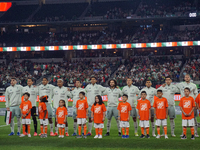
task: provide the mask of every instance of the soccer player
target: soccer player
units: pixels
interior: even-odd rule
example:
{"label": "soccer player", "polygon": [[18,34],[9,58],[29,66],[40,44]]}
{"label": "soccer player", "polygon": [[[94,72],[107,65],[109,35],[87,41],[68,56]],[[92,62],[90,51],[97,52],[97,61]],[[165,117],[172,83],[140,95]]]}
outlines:
{"label": "soccer player", "polygon": [[87,98],[88,106],[89,104],[88,115],[89,120],[88,125],[88,131],[87,136],[91,136],[92,126],[91,112],[91,108],[94,103],[94,100],[96,95],[101,95],[103,91],[105,91],[106,88],[100,85],[96,84],[97,82],[97,81],[96,77],[92,76],[94,77],[91,77],[91,84],[88,84],[85,89]]}
{"label": "soccer player", "polygon": [[[48,117],[48,111],[46,105],[48,101],[48,96],[46,95],[41,97],[40,98],[40,103],[39,101],[38,111],[40,122],[41,136],[39,137],[43,138],[46,138],[47,137],[47,133]],[[44,131],[45,128],[45,133]]]}
{"label": "soccer player", "polygon": [[[130,113],[132,109],[131,105],[127,102],[128,98],[128,95],[124,94],[122,97],[122,101],[124,102],[119,103],[118,108],[117,106],[118,112],[118,120],[120,120],[120,126],[122,129],[122,138],[129,138],[129,129]],[[126,130],[126,136],[125,133],[125,128]]]}
{"label": "soccer player", "polygon": [[53,89],[56,87],[50,84],[48,84],[48,80],[45,76],[44,78],[43,76],[42,85],[40,85],[38,89],[39,91],[39,97],[41,97],[47,95],[48,97],[48,103],[46,103],[46,105],[48,113],[48,117],[50,128],[50,136],[55,136],[53,132],[53,123],[52,119],[53,115],[52,106],[52,97]]}
{"label": "soccer player", "polygon": [[135,136],[138,136],[137,130],[138,126],[137,121],[137,113],[136,109],[137,103],[137,96],[138,96],[140,92],[138,88],[139,87],[137,87],[131,84],[133,83],[133,82],[131,78],[127,78],[127,86],[123,87],[122,92],[123,94],[127,94],[128,96],[128,101],[126,102],[130,103],[131,107],[132,107],[131,114],[130,114],[133,119],[134,123],[135,132]]}
{"label": "soccer player", "polygon": [[18,136],[20,135],[21,127],[21,121],[20,119],[21,115],[21,111],[19,107],[19,106],[21,103],[21,98],[23,94],[22,92],[23,88],[21,85],[17,85],[17,81],[15,77],[12,77],[11,80],[11,84],[8,88],[7,86],[5,94],[6,103],[5,103],[7,111],[11,111],[12,113],[10,126],[11,128],[11,133],[8,135],[11,136],[15,134],[14,131],[14,116],[18,117],[17,118],[17,122],[18,130],[17,134]]}
{"label": "soccer player", "polygon": [[31,101],[29,101],[30,94],[26,92],[25,94],[24,92],[24,102],[23,100],[21,104],[20,105],[20,106],[22,117],[23,132],[24,133],[20,135],[20,137],[24,137],[25,135],[25,129],[27,124],[28,132],[28,137],[31,137],[30,130],[31,118],[30,120],[31,114],[32,105]]}
{"label": "soccer player", "polygon": [[[154,115],[154,110],[153,106],[154,100],[154,96],[157,96],[157,90],[155,88],[151,87],[152,83],[150,80],[146,80],[146,87],[143,88],[140,92],[140,94],[143,90],[144,91],[148,94],[147,95],[146,99],[150,101],[151,107],[151,113],[150,111],[151,116],[151,120],[152,132],[152,136],[156,137],[154,136],[156,136],[155,134],[155,130]],[[139,96],[140,98],[141,93]]]}
{"label": "soccer player", "polygon": [[168,109],[168,103],[166,98],[162,97],[163,93],[162,94],[162,90],[157,90],[157,95],[158,97],[159,98],[155,99],[153,106],[155,108],[154,111],[156,121],[157,131],[158,134],[156,138],[159,139],[157,138],[161,138],[160,133],[160,126],[162,125],[164,129],[165,137],[165,139],[168,139],[167,132],[167,125]]}
{"label": "soccer player", "polygon": [[79,93],[82,92],[86,93],[85,90],[86,89],[81,88],[81,83],[78,79],[75,83],[75,87],[76,86],[71,92],[71,97],[73,100],[73,117],[72,117],[74,120],[73,129],[74,127],[74,132],[72,136],[76,136],[77,134],[77,125],[76,110],[76,103],[78,99],[79,101]]}
{"label": "soccer player", "polygon": [[102,134],[104,126],[105,116],[106,112],[106,108],[104,104],[101,96],[100,95],[96,95],[98,96],[95,96],[95,103],[92,105],[91,110],[91,118],[93,122],[94,120],[94,124],[96,135],[95,134],[94,138],[100,138],[100,139],[102,138]]}
{"label": "soccer player", "polygon": [[88,104],[86,99],[85,101],[85,94],[84,92],[80,92],[79,94],[79,98],[81,98],[77,101],[76,106],[77,110],[76,113],[77,115],[76,116],[77,120],[78,128],[79,133],[76,138],[81,138],[82,136],[81,135],[81,129],[83,125],[84,129],[84,135],[83,137],[86,138],[87,138],[86,134],[87,128],[86,124],[88,117]]}
{"label": "soccer player", "polygon": [[191,132],[191,138],[192,140],[196,139],[194,137],[194,114],[195,102],[193,97],[191,96],[190,95],[190,89],[186,87],[184,90],[184,92],[185,96],[181,98],[179,105],[182,112],[182,119],[183,133],[183,137],[182,135],[181,139],[187,139],[186,135],[187,129],[187,125],[190,126]]}
{"label": "soccer player", "polygon": [[[175,110],[175,106],[174,95],[175,93],[179,93],[179,91],[177,87],[177,86],[172,84],[172,81],[170,76],[167,76],[165,79],[165,84],[164,84],[157,89],[158,90],[162,90],[163,94],[163,98],[164,97],[167,99],[168,103],[168,113],[170,120],[171,132],[171,136],[173,137],[177,136],[174,134],[175,124],[174,120],[176,117]],[[163,135],[164,137],[164,134]]]}
{"label": "soccer player", "polygon": [[36,101],[38,93],[38,87],[34,86],[33,87],[33,82],[32,78],[28,78],[27,83],[27,87],[26,85],[23,89],[23,93],[24,93],[28,92],[30,95],[29,99],[32,105],[31,114],[34,125],[34,136],[37,136],[37,126],[36,111]]}
{"label": "soccer player", "polygon": [[67,120],[67,114],[68,114],[65,102],[65,100],[60,100],[59,102],[59,106],[56,111],[56,117],[57,127],[59,127],[59,136],[57,137],[61,138],[64,138],[65,129],[65,125]]}
{"label": "soccer player", "polygon": [[[195,100],[196,104],[198,110],[200,111],[200,93],[199,93]],[[200,116],[200,113],[199,114]]]}
{"label": "soccer player", "polygon": [[[197,86],[193,83],[191,83],[191,79],[189,74],[186,74],[184,78],[185,82],[180,82],[182,83],[177,84],[177,86],[179,89],[181,96],[181,98],[185,96],[184,94],[184,90],[186,87],[190,89],[190,96],[191,96],[195,99],[198,94]],[[197,122],[196,117],[198,116],[197,112],[197,108],[195,106],[194,111],[194,117],[195,127],[194,125],[195,133],[195,137],[199,137],[198,133],[197,132],[198,125]]]}
{"label": "soccer player", "polygon": [[142,91],[141,94],[141,100],[139,100],[137,105],[138,113],[139,114],[138,118],[140,121],[139,125],[141,128],[142,136],[141,134],[140,138],[144,138],[145,137],[144,133],[144,129],[146,129],[146,134],[147,132],[146,138],[150,138],[149,133],[149,121],[151,117],[151,105],[150,101],[146,99],[147,95],[146,91]]}
{"label": "soccer player", "polygon": [[121,136],[120,120],[119,122],[118,117],[118,112],[117,107],[119,102],[118,98],[122,96],[122,92],[121,90],[117,88],[117,81],[113,79],[109,80],[111,81],[108,81],[109,88],[105,88],[107,89],[101,94],[103,95],[107,95],[108,99],[107,106],[107,120],[108,118],[107,125],[107,134],[106,132],[105,136],[109,136],[110,135],[110,131],[111,123],[112,116],[114,116],[116,120],[118,129],[118,135]]}
{"label": "soccer player", "polygon": [[[56,113],[56,110],[59,106],[59,102],[61,99],[65,101],[66,107],[67,109],[68,105],[68,98],[72,97],[71,96],[71,94],[66,87],[63,86],[63,79],[58,79],[57,82],[58,87],[54,88],[53,91],[53,96],[52,94],[53,100],[53,107],[55,110]],[[68,136],[69,136],[68,131],[68,123],[66,119],[65,131],[65,135]],[[55,122],[55,135],[58,135],[58,129],[56,119]]]}

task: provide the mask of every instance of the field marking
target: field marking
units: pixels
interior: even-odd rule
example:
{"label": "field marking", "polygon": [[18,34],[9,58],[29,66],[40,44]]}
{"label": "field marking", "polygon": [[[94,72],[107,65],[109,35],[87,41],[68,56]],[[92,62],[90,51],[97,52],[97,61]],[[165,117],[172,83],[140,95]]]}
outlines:
{"label": "field marking", "polygon": [[[1,125],[0,127],[10,126],[9,125],[11,124],[7,125]],[[18,123],[13,123],[16,124]]]}

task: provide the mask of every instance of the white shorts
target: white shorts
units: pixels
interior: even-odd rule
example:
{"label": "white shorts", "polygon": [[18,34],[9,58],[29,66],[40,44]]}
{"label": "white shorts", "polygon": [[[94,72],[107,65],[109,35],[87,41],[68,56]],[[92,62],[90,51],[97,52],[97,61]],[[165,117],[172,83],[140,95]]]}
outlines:
{"label": "white shorts", "polygon": [[94,123],[94,128],[104,128],[104,124],[102,123]]}
{"label": "white shorts", "polygon": [[165,126],[167,125],[167,119],[157,119],[155,125],[158,126],[162,126],[160,125]]}
{"label": "white shorts", "polygon": [[120,125],[121,129],[123,127],[127,128],[125,127],[130,127],[129,122],[127,121],[120,121]]}
{"label": "white shorts", "polygon": [[45,125],[45,126],[48,125],[48,119],[42,120],[44,119],[40,119],[40,124]]}
{"label": "white shorts", "polygon": [[185,119],[182,119],[182,126],[187,126],[185,127],[189,126],[192,127],[190,126],[194,126],[194,118],[193,118],[189,120]]}
{"label": "white shorts", "polygon": [[77,124],[82,124],[80,125],[86,124],[87,121],[86,118],[77,118]]}
{"label": "white shorts", "polygon": [[25,125],[31,124],[31,119],[22,119],[22,124],[27,124]]}
{"label": "white shorts", "polygon": [[65,124],[57,124],[57,127],[60,128],[64,128],[65,126]]}
{"label": "white shorts", "polygon": [[139,125],[140,127],[144,127],[145,128],[149,127],[149,120],[140,120]]}

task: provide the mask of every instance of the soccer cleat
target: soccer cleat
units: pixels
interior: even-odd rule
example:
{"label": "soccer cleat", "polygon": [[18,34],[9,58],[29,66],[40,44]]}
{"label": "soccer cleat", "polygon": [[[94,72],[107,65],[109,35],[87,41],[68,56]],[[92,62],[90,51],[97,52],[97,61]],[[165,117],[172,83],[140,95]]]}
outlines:
{"label": "soccer cleat", "polygon": [[39,136],[43,135],[41,134],[40,132]]}
{"label": "soccer cleat", "polygon": [[28,134],[28,137],[31,137],[31,134]]}
{"label": "soccer cleat", "polygon": [[173,137],[176,137],[176,135],[174,134],[170,135]]}
{"label": "soccer cleat", "polygon": [[165,136],[164,133],[160,136],[163,137]]}
{"label": "soccer cleat", "polygon": [[138,137],[139,136],[138,133],[135,133],[135,136]]}
{"label": "soccer cleat", "polygon": [[155,133],[151,135],[154,137],[156,137]]}
{"label": "soccer cleat", "polygon": [[41,133],[40,138],[44,138],[44,134],[42,134]]}
{"label": "soccer cleat", "polygon": [[162,138],[161,137],[159,134],[156,136],[156,139]]}
{"label": "soccer cleat", "polygon": [[16,133],[12,132],[9,134],[7,135],[9,136],[16,135],[14,134]]}
{"label": "soccer cleat", "polygon": [[187,138],[184,134],[181,138],[182,140],[187,139]]}
{"label": "soccer cleat", "polygon": [[108,131],[104,136],[109,136],[110,135]]}
{"label": "soccer cleat", "polygon": [[100,136],[96,135],[94,137],[95,139],[99,137]]}
{"label": "soccer cleat", "polygon": [[44,134],[44,138],[47,138],[47,134]]}
{"label": "soccer cleat", "polygon": [[59,135],[58,138],[61,138],[62,136],[63,135]]}
{"label": "soccer cleat", "polygon": [[197,134],[195,134],[195,137],[199,137],[199,135]]}
{"label": "soccer cleat", "polygon": [[89,131],[86,135],[87,136],[91,136],[92,135]]}
{"label": "soccer cleat", "polygon": [[150,138],[149,133],[148,135],[147,133],[146,138]]}
{"label": "soccer cleat", "polygon": [[84,136],[84,133],[82,133],[82,136]]}
{"label": "soccer cleat", "polygon": [[193,134],[191,137],[191,140],[195,140],[195,138]]}
{"label": "soccer cleat", "polygon": [[128,136],[127,134],[125,138],[129,138],[129,134]]}
{"label": "soccer cleat", "polygon": [[74,133],[73,132],[72,136],[76,136],[78,134]]}
{"label": "soccer cleat", "polygon": [[86,139],[88,137],[85,135],[82,137]]}
{"label": "soccer cleat", "polygon": [[50,132],[50,136],[54,136],[56,135],[52,132]]}
{"label": "soccer cleat", "polygon": [[165,135],[165,139],[168,139],[168,137],[169,136]]}
{"label": "soccer cleat", "polygon": [[55,131],[54,136],[58,136],[58,133],[56,132]]}
{"label": "soccer cleat", "polygon": [[63,134],[61,138],[64,138],[64,136]]}
{"label": "soccer cleat", "polygon": [[119,133],[118,131],[118,136],[122,136],[120,131]]}
{"label": "soccer cleat", "polygon": [[17,132],[17,136],[20,136],[20,132]]}
{"label": "soccer cleat", "polygon": [[142,134],[140,137],[141,138],[145,138],[145,135]]}
{"label": "soccer cleat", "polygon": [[66,132],[65,135],[68,136],[69,136],[68,132]]}
{"label": "soccer cleat", "polygon": [[25,134],[22,134],[18,137],[25,137]]}
{"label": "soccer cleat", "polygon": [[34,136],[37,136],[37,132],[34,132]]}
{"label": "soccer cleat", "polygon": [[102,139],[102,135],[99,135],[98,138],[101,139]]}
{"label": "soccer cleat", "polygon": [[77,135],[76,138],[82,138],[82,136],[81,135]]}
{"label": "soccer cleat", "polygon": [[126,136],[124,135],[122,135],[122,138],[126,138]]}

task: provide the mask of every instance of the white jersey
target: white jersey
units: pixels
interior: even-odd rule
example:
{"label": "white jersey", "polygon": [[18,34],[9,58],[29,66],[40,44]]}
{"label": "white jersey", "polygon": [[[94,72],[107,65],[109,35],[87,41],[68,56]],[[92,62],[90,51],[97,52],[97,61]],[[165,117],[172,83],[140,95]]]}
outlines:
{"label": "white jersey", "polygon": [[129,102],[131,106],[132,107],[136,107],[137,103],[138,96],[140,92],[140,90],[138,89],[139,88],[133,85],[129,86],[131,87],[127,86],[123,87],[122,92],[123,94],[127,94],[128,95],[128,99],[127,102]]}
{"label": "white jersey", "polygon": [[79,88],[75,87],[73,91],[71,91],[71,97],[73,100],[73,107],[76,108],[76,104],[77,100],[81,99],[79,97],[79,93],[82,92],[86,93],[85,89],[84,89],[80,87]]}
{"label": "white jersey", "polygon": [[23,94],[22,92],[23,88],[24,87],[20,85],[16,85],[16,83],[14,86],[10,86],[6,88],[5,96],[6,102],[6,104],[5,102],[6,107],[15,106],[19,106],[21,103],[21,98]]}
{"label": "white jersey", "polygon": [[32,106],[36,106],[36,104],[37,96],[39,92],[38,91],[38,87],[31,85],[30,87],[28,86],[23,87],[23,94],[27,92],[30,94],[29,100],[31,101],[32,105]]}
{"label": "white jersey", "polygon": [[165,84],[167,85],[164,87],[160,86],[157,90],[162,90],[163,94],[163,98],[164,97],[167,99],[169,107],[170,106],[175,106],[174,94],[177,93],[179,93],[179,91],[176,85],[171,84],[169,85]]}
{"label": "white jersey", "polygon": [[106,90],[106,88],[100,85],[96,84],[92,85],[93,84],[88,84],[90,85],[87,85],[85,89],[87,93],[86,92],[87,97],[87,101],[89,106],[92,106],[94,104],[95,100],[95,96],[100,95],[102,95],[102,92]]}
{"label": "white jersey", "polygon": [[40,85],[38,88],[39,92],[39,97],[47,95],[48,97],[48,103],[50,103],[51,105],[52,101],[53,89],[56,87],[50,84],[42,85],[44,84]]}
{"label": "white jersey", "polygon": [[119,100],[118,100],[122,95],[122,91],[121,90],[116,88],[112,89],[110,88],[106,88],[106,90],[101,94],[103,95],[107,95],[108,99],[108,101],[107,106],[110,107],[117,107],[119,102]]}
{"label": "white jersey", "polygon": [[56,110],[59,106],[59,102],[60,100],[64,100],[66,104],[66,107],[68,107],[68,98],[72,97],[71,96],[71,94],[66,87],[62,86],[61,88],[59,87],[55,87],[53,90],[53,96],[52,94],[53,98],[53,106]]}
{"label": "white jersey", "polygon": [[154,96],[157,96],[157,90],[155,88],[151,87],[147,88],[149,87],[144,87],[140,92],[139,97],[141,97],[141,93],[142,91],[146,91],[147,95],[146,99],[150,101],[152,108],[153,106],[154,100]]}

